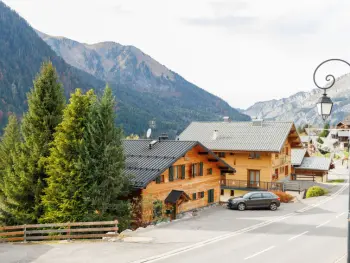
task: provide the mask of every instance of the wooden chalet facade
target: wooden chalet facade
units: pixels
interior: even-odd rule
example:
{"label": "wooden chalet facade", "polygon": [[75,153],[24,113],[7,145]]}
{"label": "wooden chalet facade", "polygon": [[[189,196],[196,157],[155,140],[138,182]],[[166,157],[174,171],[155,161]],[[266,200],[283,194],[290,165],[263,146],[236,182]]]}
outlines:
{"label": "wooden chalet facade", "polygon": [[200,143],[195,141],[183,141],[163,140],[123,140],[126,159],[126,167],[125,171],[133,177],[135,188],[135,195],[141,199],[142,205],[141,218],[144,223],[148,223],[154,221],[161,214],[166,214],[173,220],[178,214],[219,202],[220,196],[220,181],[222,173],[234,173],[235,170]]}
{"label": "wooden chalet facade", "polygon": [[241,195],[243,192],[257,189],[264,190],[283,190],[283,183],[278,182],[282,179],[289,176],[291,172],[291,149],[297,147],[302,147],[301,142],[293,122],[274,122],[258,120],[250,122],[192,122],[179,137],[180,140],[197,140],[214,152],[227,163],[235,168],[236,172],[234,175],[230,174],[225,175],[221,181],[221,188],[222,202],[232,196]]}

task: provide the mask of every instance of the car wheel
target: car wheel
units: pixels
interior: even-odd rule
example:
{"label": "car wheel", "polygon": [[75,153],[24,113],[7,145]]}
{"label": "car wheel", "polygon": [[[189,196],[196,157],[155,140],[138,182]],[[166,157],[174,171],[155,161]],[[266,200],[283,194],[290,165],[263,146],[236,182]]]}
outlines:
{"label": "car wheel", "polygon": [[269,205],[270,210],[274,211],[277,210],[277,204],[275,203],[271,203],[270,206]]}
{"label": "car wheel", "polygon": [[240,211],[244,211],[246,207],[247,206],[243,203],[239,203],[241,204],[238,204],[238,210]]}

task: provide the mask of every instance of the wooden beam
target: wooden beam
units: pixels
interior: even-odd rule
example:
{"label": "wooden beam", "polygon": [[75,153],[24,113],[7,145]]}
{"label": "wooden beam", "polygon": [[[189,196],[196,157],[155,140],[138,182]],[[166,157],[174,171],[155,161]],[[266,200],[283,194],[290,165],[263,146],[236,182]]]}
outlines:
{"label": "wooden beam", "polygon": [[208,152],[198,152],[199,155],[208,155]]}
{"label": "wooden beam", "polygon": [[208,162],[218,162],[218,160],[213,158],[208,158]]}

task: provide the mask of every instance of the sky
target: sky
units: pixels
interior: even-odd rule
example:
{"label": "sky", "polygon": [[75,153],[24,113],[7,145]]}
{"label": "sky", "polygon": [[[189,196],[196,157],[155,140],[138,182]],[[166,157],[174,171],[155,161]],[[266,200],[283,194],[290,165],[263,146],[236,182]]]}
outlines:
{"label": "sky", "polygon": [[[53,36],[63,36],[77,41],[91,44],[106,41],[113,41],[125,45],[133,45],[196,85],[224,99],[233,107],[244,109],[256,102],[287,97],[300,91],[308,91],[316,87],[313,81],[313,72],[322,61],[332,58],[340,58],[350,61],[350,20],[348,15],[350,10],[350,0],[210,0],[76,0],[4,0],[5,3],[15,10],[36,29]],[[323,86],[324,74],[333,73],[338,76],[350,71],[350,67],[333,64],[323,67],[317,79]]]}

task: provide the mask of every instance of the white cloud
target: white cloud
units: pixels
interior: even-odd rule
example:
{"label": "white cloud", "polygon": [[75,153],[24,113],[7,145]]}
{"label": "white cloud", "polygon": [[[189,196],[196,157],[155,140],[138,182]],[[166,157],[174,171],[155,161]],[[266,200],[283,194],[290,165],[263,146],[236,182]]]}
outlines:
{"label": "white cloud", "polygon": [[320,62],[331,57],[350,59],[350,39],[349,35],[350,23],[347,12],[350,8],[350,0],[291,0],[287,1],[275,0],[239,0],[235,1],[225,0],[179,0],[175,1],[163,0],[101,0],[97,1],[87,0],[63,0],[59,1],[31,0],[22,1],[16,0],[4,0],[29,21],[35,28],[51,35],[62,35],[83,42],[92,43],[110,40],[124,44],[130,44],[136,46],[160,62],[192,82],[228,101],[232,106],[244,108],[257,101],[285,97],[299,91],[315,88],[312,79],[313,71]]}

